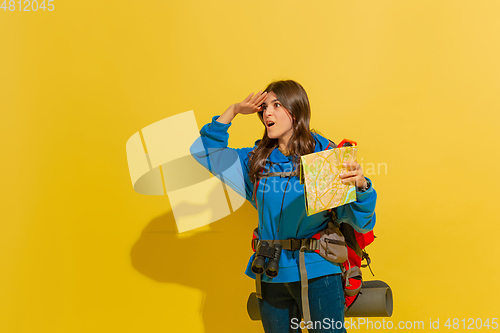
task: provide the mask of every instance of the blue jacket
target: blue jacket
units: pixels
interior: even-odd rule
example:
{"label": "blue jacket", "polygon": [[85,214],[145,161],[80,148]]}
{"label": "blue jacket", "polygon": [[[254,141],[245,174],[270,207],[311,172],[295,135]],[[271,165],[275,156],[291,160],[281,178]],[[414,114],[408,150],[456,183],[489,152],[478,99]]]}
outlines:
{"label": "blue jacket", "polygon": [[[304,187],[296,176],[287,178],[275,177],[264,178],[260,180],[256,195],[257,206],[253,198],[253,184],[248,177],[249,167],[249,154],[255,147],[238,149],[228,148],[228,130],[231,125],[217,122],[218,116],[214,116],[211,123],[203,126],[200,132],[201,137],[196,140],[191,147],[191,153],[195,159],[237,192],[248,200],[254,207],[258,207],[259,225],[259,235],[261,239],[269,239],[308,238],[326,228],[328,220],[327,212],[321,212],[310,216],[306,214],[304,194]],[[372,230],[375,224],[375,215],[376,193],[372,186],[365,192],[357,192],[357,201],[335,208],[339,220],[344,223],[349,223],[356,230],[363,233]],[[283,250],[281,254],[279,275],[271,280],[263,273],[262,281],[279,283],[300,281],[299,264],[299,251],[293,251]],[[315,252],[305,252],[305,260],[308,278],[310,279],[331,274],[341,273],[340,264],[331,263]],[[286,172],[294,170],[292,158],[284,155],[276,148],[270,153],[269,160],[273,163],[268,172]],[[325,150],[328,145],[329,140],[315,133],[311,133],[316,141],[315,152]],[[245,274],[255,279],[255,275],[250,269],[255,253],[250,257]]]}

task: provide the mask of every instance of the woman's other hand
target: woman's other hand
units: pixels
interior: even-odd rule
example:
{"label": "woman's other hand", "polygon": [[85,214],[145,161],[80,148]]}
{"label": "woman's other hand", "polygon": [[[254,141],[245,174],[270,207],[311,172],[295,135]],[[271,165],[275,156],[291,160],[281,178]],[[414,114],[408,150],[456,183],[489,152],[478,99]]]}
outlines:
{"label": "woman's other hand", "polygon": [[262,93],[260,90],[256,95],[252,93],[246,98],[241,102],[233,105],[234,107],[234,111],[235,115],[238,114],[252,114],[259,111],[263,111],[261,105],[267,96],[267,92]]}
{"label": "woman's other hand", "polygon": [[347,162],[342,164],[349,171],[345,172],[342,172],[339,176],[344,184],[349,183],[354,183],[356,186],[358,191],[362,191],[366,189],[368,185],[367,181],[363,174],[361,166],[356,162]]}

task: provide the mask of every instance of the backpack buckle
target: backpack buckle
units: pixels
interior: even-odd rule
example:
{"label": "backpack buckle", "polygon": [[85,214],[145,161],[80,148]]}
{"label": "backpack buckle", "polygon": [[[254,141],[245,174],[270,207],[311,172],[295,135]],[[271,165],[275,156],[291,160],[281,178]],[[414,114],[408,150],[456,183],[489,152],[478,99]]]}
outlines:
{"label": "backpack buckle", "polygon": [[253,240],[252,238],[252,248],[253,252],[257,252],[256,251],[258,244],[259,240],[258,238],[254,238]]}
{"label": "backpack buckle", "polygon": [[319,244],[319,240],[314,238],[311,238],[309,239],[308,250],[313,251],[319,253],[319,248],[320,248]]}
{"label": "backpack buckle", "polygon": [[290,249],[291,251],[295,251],[300,250],[302,242],[302,240],[301,239],[297,239],[291,238],[290,241]]}
{"label": "backpack buckle", "polygon": [[296,239],[291,238],[290,241],[290,249],[291,251],[295,251],[299,250],[304,246],[305,246],[307,251],[315,251],[318,247],[318,240],[310,238]]}

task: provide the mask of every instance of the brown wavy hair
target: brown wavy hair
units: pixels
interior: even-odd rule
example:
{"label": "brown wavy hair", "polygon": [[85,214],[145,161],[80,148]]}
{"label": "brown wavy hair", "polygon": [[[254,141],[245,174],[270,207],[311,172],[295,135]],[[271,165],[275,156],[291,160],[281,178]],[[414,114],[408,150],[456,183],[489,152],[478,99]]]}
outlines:
{"label": "brown wavy hair", "polygon": [[[264,92],[274,92],[277,98],[286,111],[292,116],[293,122],[292,124],[293,132],[287,146],[287,150],[292,156],[296,169],[298,164],[298,160],[300,156],[314,152],[315,142],[310,130],[310,118],[311,114],[309,101],[305,89],[298,83],[292,80],[286,80],[282,81],[276,81],[269,84]],[[255,182],[258,175],[265,167],[268,158],[271,153],[278,145],[278,139],[270,139],[267,135],[267,126],[263,136],[256,148],[250,153],[249,158],[250,163],[249,170],[250,181]],[[264,125],[263,116],[263,111],[259,111],[258,116]]]}

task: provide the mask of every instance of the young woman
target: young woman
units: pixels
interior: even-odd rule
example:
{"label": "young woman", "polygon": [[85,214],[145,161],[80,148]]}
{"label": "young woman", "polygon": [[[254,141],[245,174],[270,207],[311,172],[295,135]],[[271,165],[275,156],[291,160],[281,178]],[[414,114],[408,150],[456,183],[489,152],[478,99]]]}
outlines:
{"label": "young woman", "polygon": [[[212,122],[204,126],[200,132],[201,136],[191,148],[192,155],[213,173],[247,199],[259,212],[258,232],[261,240],[280,240],[309,238],[325,228],[330,218],[326,211],[308,217],[305,210],[304,187],[300,184],[297,169],[300,155],[326,150],[329,140],[309,130],[310,110],[308,97],[303,87],[297,81],[274,81],[262,92],[251,94],[243,101],[232,105],[220,116],[213,117]],[[258,301],[265,333],[300,332],[301,328],[308,327],[309,332],[346,332],[342,326],[344,318],[344,297],[340,265],[328,261],[315,252],[304,252],[304,258],[307,272],[309,307],[312,324],[301,321],[303,316],[299,251],[282,249],[279,261],[279,271],[276,277],[270,278],[264,274],[260,274],[262,299]],[[335,208],[339,222],[350,224],[357,231],[364,233],[372,230],[375,224],[375,210],[376,194],[369,179],[364,177],[360,165],[356,162],[344,164],[345,172],[340,176],[345,183],[355,183],[357,188],[357,201]],[[235,116],[257,114],[266,128],[262,139],[256,141],[254,148],[228,149],[228,130]],[[255,279],[256,275],[251,268],[255,254],[249,259],[246,274]],[[262,177],[262,173],[289,172],[288,176]],[[238,171],[229,171],[235,165]]]}

